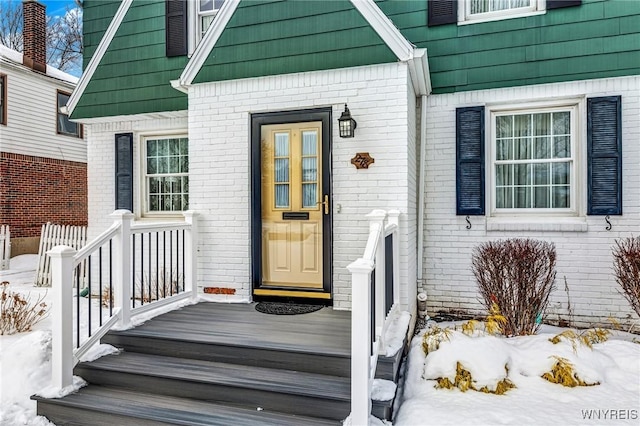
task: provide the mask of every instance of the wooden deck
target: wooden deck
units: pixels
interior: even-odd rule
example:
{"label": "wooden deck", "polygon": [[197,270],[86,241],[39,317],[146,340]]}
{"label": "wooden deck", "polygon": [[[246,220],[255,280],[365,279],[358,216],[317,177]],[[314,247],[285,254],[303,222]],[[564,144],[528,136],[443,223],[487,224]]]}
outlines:
{"label": "wooden deck", "polygon": [[273,315],[261,313],[255,310],[255,303],[245,304],[227,304],[202,302],[159,316],[128,332],[132,336],[154,336],[213,344],[254,347],[277,350],[282,349],[304,353],[322,353],[350,357],[350,344],[351,312],[335,310],[329,307],[325,307],[318,311],[306,314],[294,315]]}
{"label": "wooden deck", "polygon": [[[248,424],[281,425],[317,425],[340,424],[350,413],[351,313],[326,307],[312,313],[296,315],[270,315],[255,311],[255,304],[226,304],[202,302],[158,316],[133,329],[109,332],[101,341],[123,349],[120,353],[77,365],[73,373],[82,377],[90,384],[76,393],[60,399],[33,398],[38,401],[38,413],[47,417],[56,424],[88,426],[114,424],[140,425],[157,424],[208,425],[243,425]],[[399,356],[378,360],[378,377],[396,381],[400,360]],[[373,401],[373,414],[381,418],[390,418],[393,401]]]}

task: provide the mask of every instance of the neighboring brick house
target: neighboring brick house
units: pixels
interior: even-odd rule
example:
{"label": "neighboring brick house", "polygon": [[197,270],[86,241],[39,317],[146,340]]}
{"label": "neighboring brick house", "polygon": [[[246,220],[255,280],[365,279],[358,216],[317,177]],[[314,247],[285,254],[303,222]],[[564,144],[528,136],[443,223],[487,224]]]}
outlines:
{"label": "neighboring brick house", "polygon": [[24,55],[0,44],[0,224],[10,225],[12,240],[12,255],[37,252],[41,226],[47,222],[74,225],[87,225],[86,142],[83,138],[82,126],[71,122],[60,110],[66,103],[77,82],[77,78],[47,65],[45,38],[46,25],[45,6],[35,1],[24,1]]}
{"label": "neighboring brick house", "polygon": [[[188,2],[162,1],[84,1],[86,71],[69,103],[72,118],[90,128],[88,160],[90,234],[96,235],[111,224],[108,215],[116,208],[130,208],[139,220],[176,218],[186,208],[200,212],[199,286],[230,290],[224,300],[244,301],[262,297],[306,297],[327,300],[339,309],[350,309],[350,275],[345,267],[362,255],[368,234],[366,214],[375,209],[400,209],[400,301],[405,309],[414,310],[416,291],[426,291],[430,310],[481,311],[470,266],[472,248],[481,242],[514,236],[538,238],[555,243],[558,253],[558,289],[552,297],[550,320],[566,314],[565,276],[570,290],[574,319],[579,324],[605,322],[608,316],[627,321],[634,314],[617,290],[611,271],[611,246],[617,238],[631,235],[640,226],[640,3],[617,0],[515,0],[511,2],[433,1],[263,1]],[[354,138],[339,137],[338,120],[347,105],[357,124]],[[369,168],[357,169],[351,160],[365,152],[376,160]],[[310,271],[317,275],[306,282],[300,277]]]}

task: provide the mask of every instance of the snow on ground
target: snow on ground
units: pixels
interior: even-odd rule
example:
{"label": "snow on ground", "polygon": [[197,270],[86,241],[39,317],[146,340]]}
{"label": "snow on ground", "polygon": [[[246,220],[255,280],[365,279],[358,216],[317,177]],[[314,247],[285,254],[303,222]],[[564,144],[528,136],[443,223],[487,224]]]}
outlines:
{"label": "snow on ground", "polygon": [[[592,348],[575,346],[567,338],[554,345],[548,340],[565,329],[544,326],[539,335],[506,339],[490,336],[469,337],[460,332],[451,333],[448,341],[441,342],[439,349],[425,355],[422,346],[422,332],[412,340],[403,381],[399,387],[398,407],[393,424],[397,426],[448,425],[640,425],[640,344],[629,342],[637,336],[616,332],[605,342],[593,344]],[[29,425],[52,425],[45,418],[36,416],[36,404],[29,397],[50,387],[51,321],[49,317],[36,326],[32,332],[0,337],[0,426]],[[478,388],[506,377],[517,386],[501,396],[470,391],[435,389],[436,377],[456,375],[456,361],[460,361],[478,382]],[[0,271],[0,281],[9,281],[11,291],[31,295],[33,301],[43,293],[48,304],[51,299],[48,289],[32,286],[37,256],[24,254],[11,260],[11,271]],[[563,357],[572,362],[583,380],[600,382],[595,386],[569,388],[547,382],[539,376],[554,364],[554,355]],[[375,388],[378,398],[389,393],[391,384],[377,381]],[[84,357],[97,357],[112,350],[108,345],[100,345]],[[439,327],[454,327],[454,323],[440,323]],[[407,318],[401,315],[397,319],[401,326]],[[377,425],[389,424],[375,421]]]}
{"label": "snow on ground", "polygon": [[[431,351],[426,356],[422,346],[424,331],[414,338],[411,344],[404,380],[403,393],[393,425],[529,425],[640,424],[640,344],[629,341],[640,337],[614,331],[607,341],[596,343],[589,347],[563,338],[557,345],[548,340],[565,330],[555,327],[543,327],[539,335],[507,338],[484,335],[468,336],[460,331],[453,332],[440,343],[439,349]],[[470,390],[463,392],[457,389],[435,389],[436,378],[449,377],[453,383],[458,361],[470,372],[478,388],[487,385],[490,389],[497,381],[507,378],[516,386],[502,395],[487,394]],[[594,386],[569,388],[546,381],[540,376],[550,370],[558,359],[554,356],[563,357],[573,364],[579,377],[587,383],[599,382]],[[440,323],[439,327],[454,327],[453,323]]]}
{"label": "snow on ground", "polygon": [[[51,365],[50,361],[51,349],[51,321],[49,316],[35,326],[31,332],[0,336],[0,425],[4,426],[23,425],[52,425],[45,418],[36,416],[36,402],[30,400],[30,396],[50,385]],[[50,306],[50,289],[33,286],[38,255],[21,255],[11,259],[10,264],[11,270],[0,271],[0,282],[6,281],[10,283],[9,290],[16,293],[20,293],[25,296],[30,295],[33,302],[42,294],[45,298],[45,303]]]}

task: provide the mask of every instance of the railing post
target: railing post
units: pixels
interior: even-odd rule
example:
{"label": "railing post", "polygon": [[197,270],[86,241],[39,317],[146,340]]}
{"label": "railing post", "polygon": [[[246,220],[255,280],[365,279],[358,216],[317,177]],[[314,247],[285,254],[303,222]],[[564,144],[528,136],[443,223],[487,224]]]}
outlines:
{"label": "railing post", "polygon": [[370,378],[371,362],[370,350],[371,346],[371,323],[369,319],[372,314],[370,310],[371,298],[369,279],[374,267],[374,262],[360,258],[346,267],[352,273],[352,301],[351,324],[351,424],[360,426],[369,424],[369,416],[371,412],[371,382]]}
{"label": "railing post", "polygon": [[388,213],[388,220],[389,224],[396,225],[396,230],[393,237],[393,279],[394,287],[393,289],[394,299],[392,304],[397,304],[400,300],[400,269],[399,264],[400,260],[399,247],[400,242],[399,239],[399,228],[400,226],[399,221],[399,217],[402,213],[398,210],[390,210]]}
{"label": "railing post", "polygon": [[382,210],[374,210],[365,216],[370,220],[370,232],[376,228],[380,229],[375,256],[375,305],[373,313],[375,322],[375,337],[381,338],[382,329],[385,318],[384,305],[385,307],[385,295],[384,291],[385,281],[385,246],[384,242],[385,234],[385,229],[384,224],[387,213]]}
{"label": "railing post", "polygon": [[76,250],[66,246],[56,246],[47,252],[51,260],[52,298],[52,386],[61,389],[71,385],[73,378],[73,311],[72,306],[73,266]]}
{"label": "railing post", "polygon": [[119,232],[113,237],[114,249],[113,265],[114,275],[114,300],[115,306],[120,308],[120,319],[118,323],[119,327],[124,328],[129,327],[131,323],[131,287],[133,284],[131,274],[131,225],[134,215],[127,210],[117,210],[110,215],[119,226]]}
{"label": "railing post", "polygon": [[186,237],[185,251],[184,255],[186,260],[185,277],[185,291],[191,291],[191,299],[193,300],[197,299],[197,254],[198,232],[198,221],[196,212],[190,210],[183,213],[186,223],[190,224],[190,226],[186,233]]}

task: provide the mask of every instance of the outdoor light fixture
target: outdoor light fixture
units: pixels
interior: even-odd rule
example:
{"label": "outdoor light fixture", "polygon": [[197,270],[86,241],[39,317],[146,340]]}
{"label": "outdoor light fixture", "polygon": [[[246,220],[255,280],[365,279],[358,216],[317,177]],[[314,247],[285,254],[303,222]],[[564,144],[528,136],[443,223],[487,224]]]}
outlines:
{"label": "outdoor light fixture", "polygon": [[345,138],[350,138],[354,137],[355,129],[357,125],[356,121],[351,117],[350,112],[346,104],[345,105],[345,109],[338,120],[339,124],[339,133],[340,137]]}

